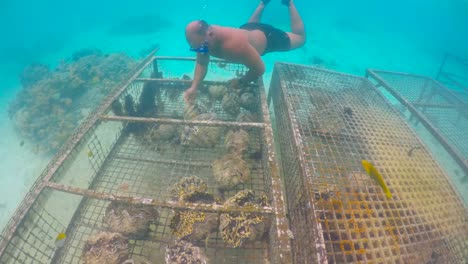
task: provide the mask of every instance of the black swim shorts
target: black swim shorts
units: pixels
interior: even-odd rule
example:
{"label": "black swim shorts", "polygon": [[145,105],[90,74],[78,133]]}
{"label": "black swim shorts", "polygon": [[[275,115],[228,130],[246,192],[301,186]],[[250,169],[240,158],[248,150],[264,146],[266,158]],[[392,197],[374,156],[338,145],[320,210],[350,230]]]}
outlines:
{"label": "black swim shorts", "polygon": [[254,30],[260,30],[265,34],[267,41],[266,47],[264,53],[265,54],[269,52],[280,51],[286,51],[290,50],[291,45],[289,37],[287,33],[270,25],[261,23],[246,23],[239,28],[251,31]]}

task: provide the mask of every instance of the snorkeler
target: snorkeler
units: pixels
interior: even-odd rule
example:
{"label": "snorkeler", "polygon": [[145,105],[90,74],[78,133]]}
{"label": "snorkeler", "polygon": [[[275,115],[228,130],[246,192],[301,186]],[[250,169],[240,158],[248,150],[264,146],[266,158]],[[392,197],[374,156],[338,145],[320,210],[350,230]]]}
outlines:
{"label": "snorkeler", "polygon": [[186,28],[186,39],[191,47],[191,51],[197,52],[194,78],[191,87],[185,91],[184,96],[185,101],[191,101],[195,99],[197,90],[206,75],[210,56],[213,56],[243,64],[250,70],[238,81],[245,83],[254,81],[264,73],[266,67],[260,57],[270,52],[292,50],[303,46],[306,40],[304,25],[302,20],[292,0],[282,0],[282,3],[288,7],[291,23],[291,32],[285,32],[267,24],[260,23],[261,16],[265,7],[271,0],[262,0],[247,23],[238,28],[224,27],[216,25],[209,25],[205,20],[199,20],[189,23]]}

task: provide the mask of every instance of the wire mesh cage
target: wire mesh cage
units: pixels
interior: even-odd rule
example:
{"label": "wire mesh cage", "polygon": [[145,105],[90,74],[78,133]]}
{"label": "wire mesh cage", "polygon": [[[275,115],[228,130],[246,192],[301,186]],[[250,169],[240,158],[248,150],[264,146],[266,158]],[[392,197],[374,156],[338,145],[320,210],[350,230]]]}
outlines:
{"label": "wire mesh cage", "polygon": [[[0,263],[290,263],[290,242],[283,195],[273,147],[273,134],[267,109],[265,94],[262,81],[242,88],[241,94],[250,93],[248,103],[234,99],[241,106],[232,111],[219,96],[220,91],[228,94],[236,83],[230,79],[244,73],[245,69],[237,64],[215,60],[209,65],[212,73],[199,91],[197,105],[188,110],[183,101],[183,92],[191,81],[179,72],[181,63],[194,63],[192,58],[154,57],[152,53],[142,63],[133,76],[114,91],[82,125],[48,166],[29,193],[1,235],[0,248]],[[205,119],[198,116],[210,116]]]}
{"label": "wire mesh cage", "polygon": [[468,102],[438,82],[430,78],[418,75],[376,70],[368,70],[367,73],[369,79],[377,82],[377,85],[383,87],[390,92],[412,112],[429,130],[441,143],[457,161],[464,171],[468,176]]}
{"label": "wire mesh cage", "polygon": [[[468,254],[466,244],[467,239],[466,212],[461,199],[449,180],[420,140],[381,94],[367,79],[311,67],[280,63],[276,63],[268,96],[272,98],[276,128],[275,139],[278,145],[284,177],[290,223],[293,236],[292,247],[294,263],[465,263]],[[388,193],[373,181],[361,164],[364,160],[370,162],[381,174],[388,189]]]}

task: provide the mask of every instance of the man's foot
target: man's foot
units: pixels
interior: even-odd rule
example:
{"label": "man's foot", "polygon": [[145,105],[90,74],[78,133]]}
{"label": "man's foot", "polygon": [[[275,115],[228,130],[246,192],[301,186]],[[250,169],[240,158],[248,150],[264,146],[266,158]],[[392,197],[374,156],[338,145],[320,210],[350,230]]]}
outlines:
{"label": "man's foot", "polygon": [[291,1],[292,0],[283,0],[281,1],[283,5],[289,6]]}

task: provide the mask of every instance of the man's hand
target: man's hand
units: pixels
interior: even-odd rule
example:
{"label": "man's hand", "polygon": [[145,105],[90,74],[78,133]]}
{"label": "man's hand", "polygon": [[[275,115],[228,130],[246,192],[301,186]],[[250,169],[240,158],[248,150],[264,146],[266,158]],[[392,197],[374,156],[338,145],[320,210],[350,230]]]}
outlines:
{"label": "man's hand", "polygon": [[185,91],[184,94],[184,100],[186,103],[189,102],[193,102],[196,98],[197,89],[195,87],[191,87]]}

